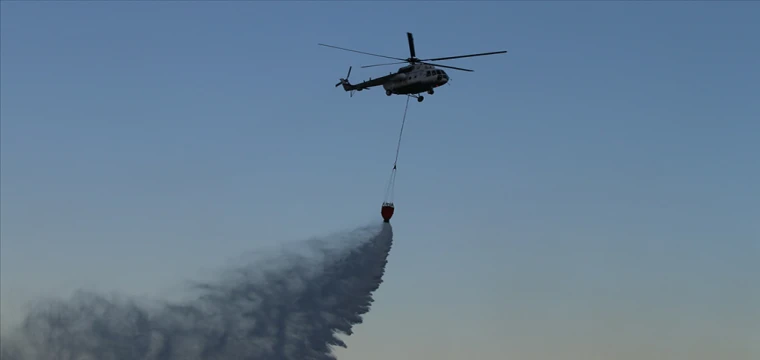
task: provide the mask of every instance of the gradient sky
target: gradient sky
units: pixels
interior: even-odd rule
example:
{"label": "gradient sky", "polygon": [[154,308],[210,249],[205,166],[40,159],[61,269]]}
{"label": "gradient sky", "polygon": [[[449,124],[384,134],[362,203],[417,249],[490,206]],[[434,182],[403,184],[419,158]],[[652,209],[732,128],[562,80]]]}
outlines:
{"label": "gradient sky", "polygon": [[472,73],[449,71],[453,81],[420,104],[411,101],[396,185],[395,247],[374,307],[339,354],[342,359],[383,360],[387,359],[652,360],[755,360],[760,358],[760,47],[760,5],[756,2],[539,2],[530,4],[517,2],[284,2],[3,2],[1,28],[2,159],[1,290],[3,326],[17,321],[24,302],[42,295],[65,295],[76,288],[160,297],[248,252],[378,221],[405,100],[377,89],[349,95],[333,86],[353,64],[352,82],[386,74],[397,67],[358,68],[385,60],[317,46],[319,42],[398,57],[408,56],[405,31],[414,32],[418,58],[508,49],[509,54],[444,62],[476,70]]}

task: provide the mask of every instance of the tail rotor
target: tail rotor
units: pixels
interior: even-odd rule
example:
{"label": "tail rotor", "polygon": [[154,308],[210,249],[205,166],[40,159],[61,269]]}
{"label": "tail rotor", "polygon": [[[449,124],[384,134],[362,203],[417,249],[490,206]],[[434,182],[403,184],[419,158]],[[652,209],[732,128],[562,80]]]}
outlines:
{"label": "tail rotor", "polygon": [[341,85],[342,85],[344,90],[350,93],[350,97],[353,97],[354,92],[357,91],[361,91],[365,89],[364,87],[358,87],[354,85],[353,85],[347,80],[350,76],[352,70],[352,66],[350,66],[347,74],[345,78],[340,78],[338,83],[334,86],[337,87]]}
{"label": "tail rotor", "polygon": [[335,86],[336,87],[343,85],[344,90],[350,92],[350,97],[352,97],[354,92],[354,90],[352,86],[348,80],[349,77],[352,69],[352,66],[350,66],[348,72],[346,76],[346,78],[341,78],[339,81]]}
{"label": "tail rotor", "polygon": [[347,74],[346,78],[340,78],[338,83],[334,86],[337,87],[342,84],[349,84],[348,81],[352,68],[352,66],[350,66]]}

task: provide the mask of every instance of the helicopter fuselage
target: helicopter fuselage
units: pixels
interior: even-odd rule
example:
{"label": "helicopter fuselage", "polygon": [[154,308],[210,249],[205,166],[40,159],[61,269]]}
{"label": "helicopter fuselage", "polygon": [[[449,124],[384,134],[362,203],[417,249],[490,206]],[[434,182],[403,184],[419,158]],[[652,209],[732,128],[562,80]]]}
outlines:
{"label": "helicopter fuselage", "polygon": [[382,85],[388,95],[395,94],[403,95],[410,94],[417,94],[430,91],[437,87],[444,85],[448,82],[449,78],[445,71],[438,69],[434,66],[426,64],[414,64],[400,68],[393,77]]}

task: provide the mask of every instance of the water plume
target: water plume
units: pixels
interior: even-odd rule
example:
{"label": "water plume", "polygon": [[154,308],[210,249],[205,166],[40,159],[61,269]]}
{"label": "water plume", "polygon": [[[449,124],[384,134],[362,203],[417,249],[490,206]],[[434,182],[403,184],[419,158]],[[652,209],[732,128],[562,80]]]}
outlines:
{"label": "water plume", "polygon": [[341,334],[351,335],[353,326],[362,322],[362,315],[368,312],[373,301],[372,294],[381,284],[393,237],[391,225],[386,223],[378,227],[363,228],[343,236],[339,242],[313,238],[309,243],[312,255],[290,253],[267,265],[257,264],[237,267],[216,280],[195,284],[193,289],[197,294],[191,301],[145,305],[133,300],[81,291],[66,300],[50,300],[39,302],[15,331],[2,339],[1,360],[41,359],[60,360],[135,360],[204,359],[335,360],[331,347],[347,345],[337,337]]}

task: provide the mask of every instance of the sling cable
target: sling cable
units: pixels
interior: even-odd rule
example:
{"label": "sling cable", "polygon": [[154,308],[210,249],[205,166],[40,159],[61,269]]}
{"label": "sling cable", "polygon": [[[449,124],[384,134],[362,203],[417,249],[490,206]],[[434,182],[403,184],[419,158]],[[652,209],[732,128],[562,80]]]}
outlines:
{"label": "sling cable", "polygon": [[407,96],[405,108],[400,131],[394,163],[388,183],[385,196],[385,199],[382,205],[381,211],[381,215],[385,223],[389,223],[390,220],[394,213],[395,208],[393,200],[394,200],[395,184],[397,166],[403,132],[406,117],[409,103],[410,96]]}

